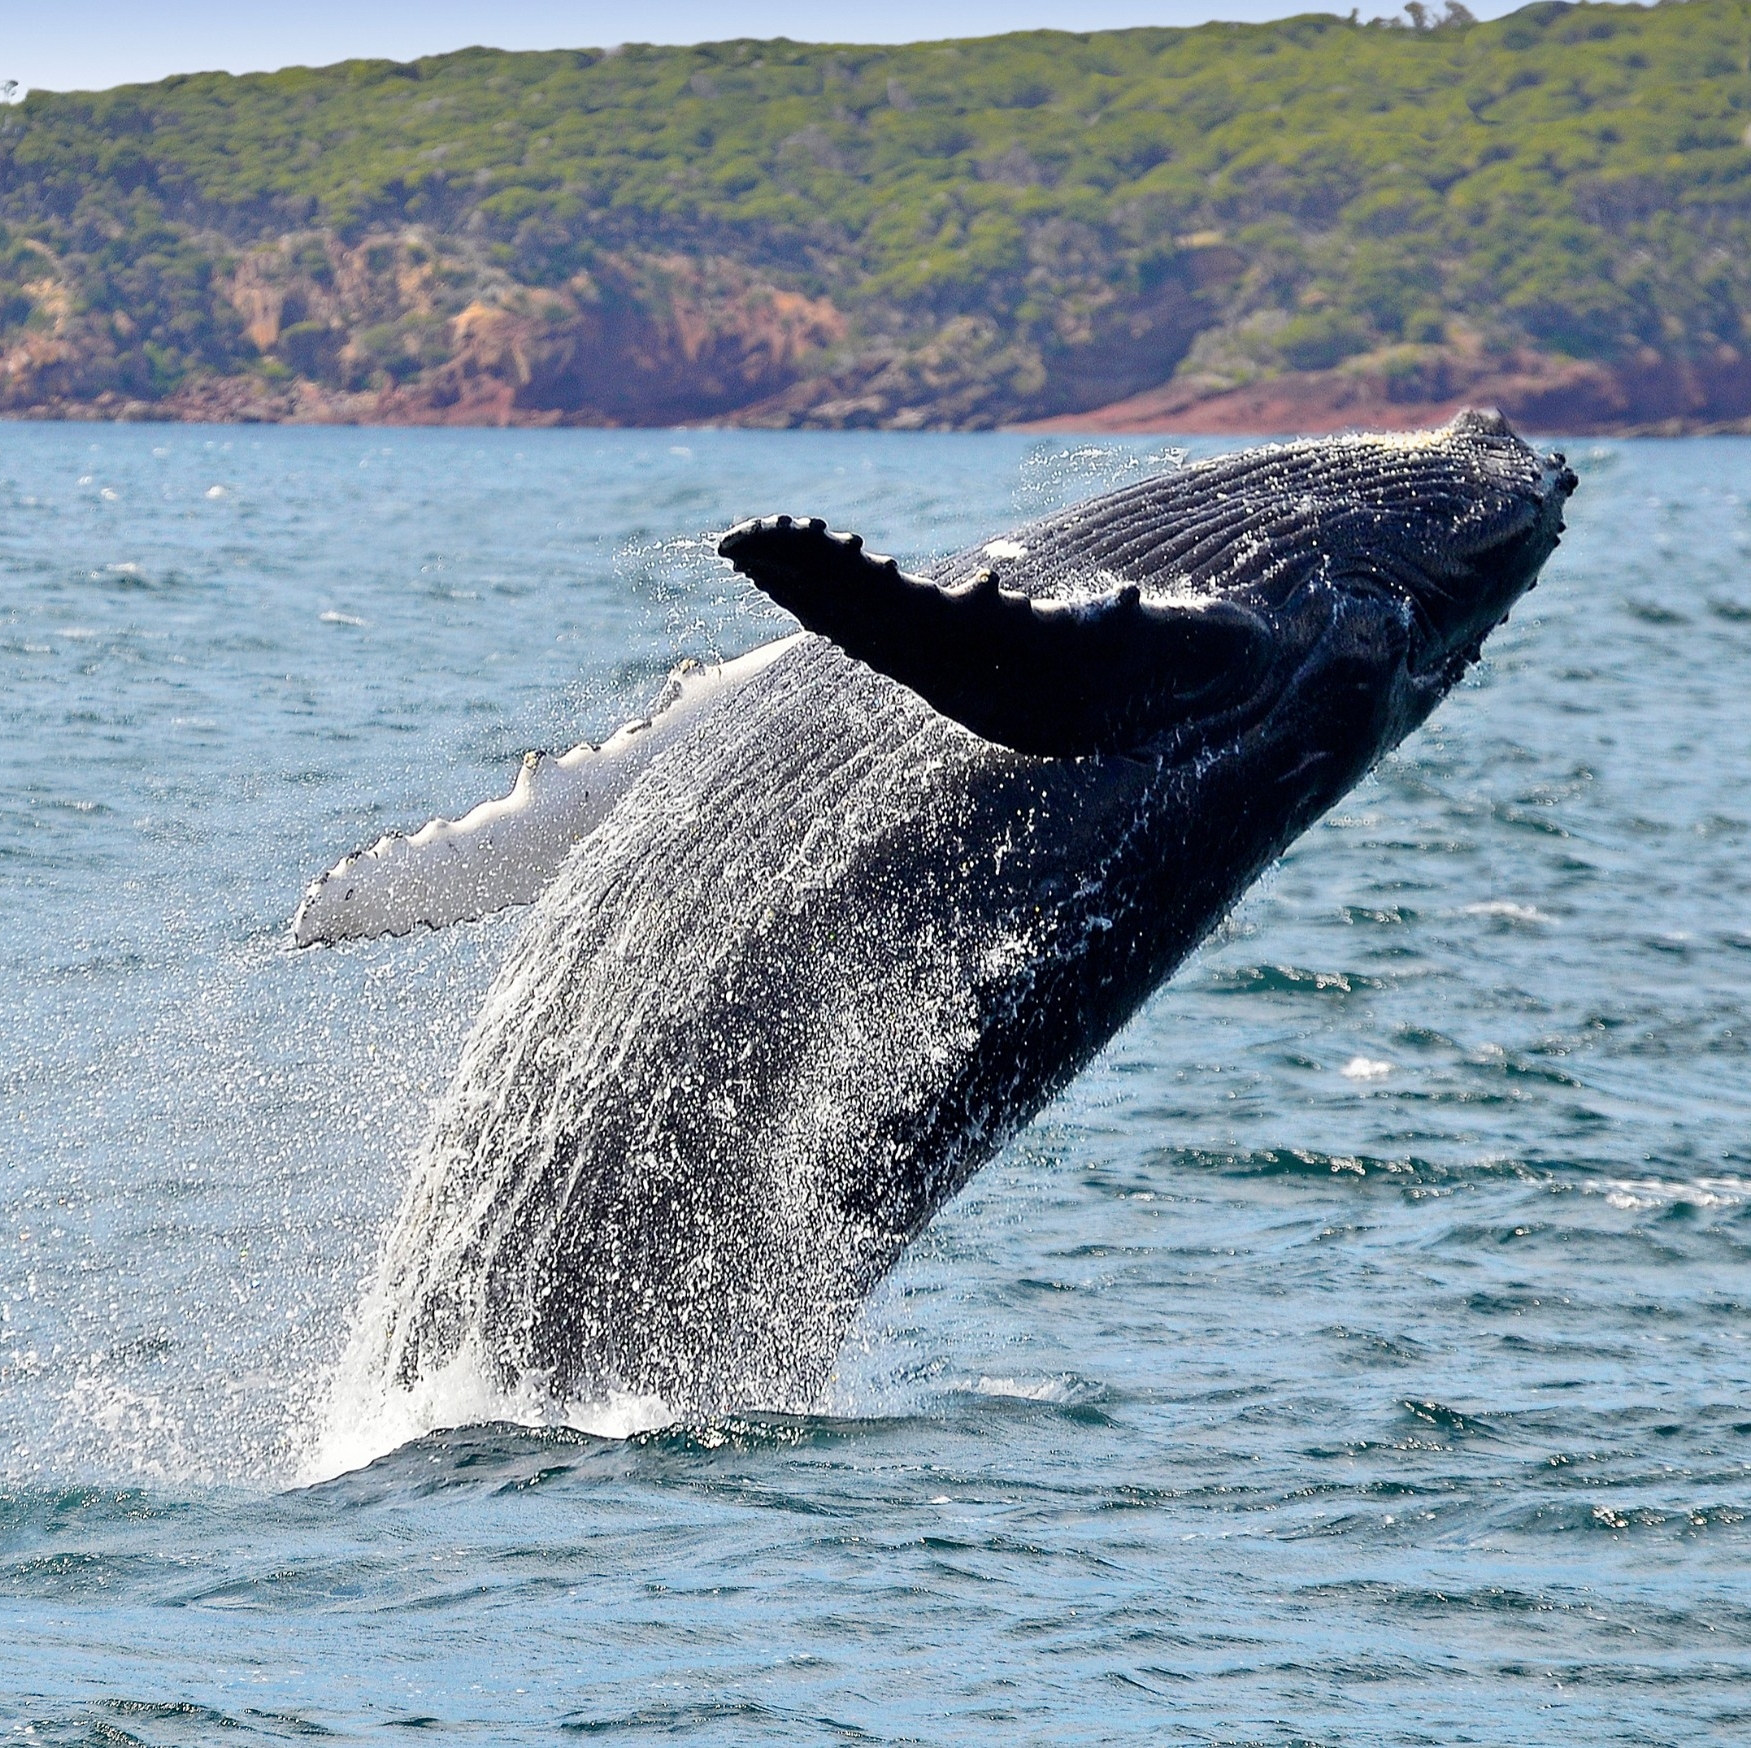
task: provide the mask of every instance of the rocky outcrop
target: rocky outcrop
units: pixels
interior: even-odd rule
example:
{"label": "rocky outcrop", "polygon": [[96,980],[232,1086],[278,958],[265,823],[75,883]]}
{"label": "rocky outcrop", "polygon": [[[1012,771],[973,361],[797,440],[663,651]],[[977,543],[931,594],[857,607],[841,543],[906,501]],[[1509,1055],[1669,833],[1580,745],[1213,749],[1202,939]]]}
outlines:
{"label": "rocky outcrop", "polygon": [[1147,289],[1127,295],[1097,281],[1064,301],[1042,333],[1006,331],[990,318],[963,314],[922,335],[863,346],[829,370],[796,382],[780,393],[732,414],[729,423],[768,428],[984,429],[1053,414],[1076,415],[1161,383],[1185,356],[1199,332],[1215,318],[1218,297],[1241,273],[1241,256],[1216,240],[1185,239]]}
{"label": "rocky outcrop", "polygon": [[48,416],[149,417],[207,420],[505,424],[661,425],[721,417],[779,393],[846,339],[847,323],[832,303],[774,283],[732,260],[653,253],[612,255],[556,287],[520,285],[493,264],[491,256],[411,229],[345,245],[328,232],[292,233],[233,257],[217,287],[237,331],[231,366],[191,372],[169,386],[129,363],[127,315],[80,312],[46,250],[30,324],[0,349],[0,411]]}
{"label": "rocky outcrop", "polygon": [[667,257],[621,262],[555,290],[531,291],[507,303],[470,302],[450,323],[450,357],[428,374],[385,392],[382,415],[400,422],[662,425],[720,417],[770,394],[847,333],[844,319],[831,303],[765,284],[731,264]]}

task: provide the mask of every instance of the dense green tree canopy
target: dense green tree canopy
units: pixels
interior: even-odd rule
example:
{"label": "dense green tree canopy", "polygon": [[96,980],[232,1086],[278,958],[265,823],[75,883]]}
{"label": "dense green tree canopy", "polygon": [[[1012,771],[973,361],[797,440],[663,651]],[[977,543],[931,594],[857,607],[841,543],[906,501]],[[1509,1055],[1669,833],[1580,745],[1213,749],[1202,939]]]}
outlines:
{"label": "dense green tree canopy", "polygon": [[488,269],[523,287],[561,287],[613,252],[653,248],[732,259],[847,312],[861,335],[936,332],[957,317],[980,317],[1005,337],[1069,336],[1104,303],[1136,304],[1218,243],[1229,261],[1193,362],[1305,371],[1395,343],[1437,343],[1452,325],[1582,359],[1742,345],[1751,284],[1751,12],[1741,0],[1669,0],[1651,7],[1546,2],[1499,21],[1418,28],[1310,15],[1268,25],[1017,36],[883,49],[770,42],[521,54],[474,49],[404,65],[367,61],[248,77],[206,74],[95,94],[34,94],[0,118],[0,331],[39,322],[46,249],[77,312],[120,311],[134,376],[159,383],[252,355],[236,311],[214,289],[239,252],[268,238],[325,233],[350,246],[412,226],[430,240],[463,299]]}

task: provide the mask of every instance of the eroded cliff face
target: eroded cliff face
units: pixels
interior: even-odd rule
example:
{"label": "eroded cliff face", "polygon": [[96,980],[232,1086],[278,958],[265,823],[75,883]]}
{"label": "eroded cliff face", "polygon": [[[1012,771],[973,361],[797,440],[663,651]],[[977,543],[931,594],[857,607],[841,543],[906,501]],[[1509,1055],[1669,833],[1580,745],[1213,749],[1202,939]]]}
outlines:
{"label": "eroded cliff face", "polygon": [[1200,332],[1216,320],[1221,300],[1243,271],[1240,254],[1222,243],[1183,239],[1148,286],[1125,291],[1103,282],[1092,264],[1051,307],[1050,318],[1018,333],[987,316],[962,314],[915,331],[838,346],[828,357],[828,368],[801,377],[779,393],[736,411],[733,423],[772,428],[982,429],[1050,416],[1074,416],[1154,387],[1170,378]]}
{"label": "eroded cliff face", "polygon": [[772,286],[727,262],[652,256],[636,262],[622,260],[558,289],[531,291],[508,302],[471,301],[450,323],[450,354],[441,364],[387,392],[385,414],[410,421],[522,422],[659,425],[719,417],[773,392],[846,337],[845,319],[830,302]]}
{"label": "eroded cliff face", "polygon": [[616,255],[556,286],[527,286],[496,270],[487,256],[441,247],[410,229],[346,245],[329,232],[294,233],[233,257],[216,290],[234,328],[234,357],[163,392],[120,367],[129,327],[126,312],[80,309],[46,249],[31,324],[0,352],[0,411],[46,415],[491,424],[665,424],[723,416],[773,395],[813,368],[847,338],[846,318],[828,301],[779,286],[731,260],[660,253]]}
{"label": "eroded cliff face", "polygon": [[1007,425],[1060,430],[1266,433],[1436,423],[1464,404],[1498,406],[1527,428],[1611,432],[1751,429],[1751,357],[1729,345],[1678,359],[1647,347],[1607,365],[1489,341],[1452,322],[1437,337],[1354,355],[1331,367],[1294,369],[1282,352],[1290,315],[1244,309],[1246,261],[1217,234],[1182,238],[1148,287],[1119,290],[1090,270],[1026,330],[977,313],[907,320],[868,300],[846,309],[723,255],[620,251],[554,285],[520,284],[484,250],[411,227],[346,243],[330,231],[293,232],[239,252],[204,238],[205,253],[223,266],[211,286],[210,368],[154,382],[127,307],[85,298],[46,245],[30,245],[29,318],[0,349],[0,412],[26,416],[412,424],[642,426],[717,423],[763,428],[983,429]]}
{"label": "eroded cliff face", "polygon": [[214,365],[162,386],[141,370],[126,310],[83,307],[50,251],[43,250],[30,324],[0,351],[0,411],[48,416],[483,424],[658,425],[723,421],[772,428],[984,428],[1057,413],[1083,413],[1168,379],[1240,270],[1238,255],[1222,246],[1181,249],[1152,285],[1126,294],[1104,283],[1092,265],[1028,332],[983,315],[910,318],[867,300],[849,312],[725,256],[622,250],[557,284],[533,286],[512,279],[485,250],[409,227],[348,244],[326,230],[288,234],[238,253],[202,239],[224,266],[215,286]]}

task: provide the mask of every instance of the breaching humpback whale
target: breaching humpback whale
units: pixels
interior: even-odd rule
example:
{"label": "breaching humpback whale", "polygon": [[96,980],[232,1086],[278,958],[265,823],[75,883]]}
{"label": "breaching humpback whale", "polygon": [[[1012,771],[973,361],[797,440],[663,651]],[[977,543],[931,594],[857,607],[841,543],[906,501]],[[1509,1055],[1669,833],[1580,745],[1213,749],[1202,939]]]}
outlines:
{"label": "breaching humpback whale", "polygon": [[632,1391],[689,1414],[742,1406],[806,1408],[819,1394],[856,1307],[946,1200],[1093,1057],[1285,847],[1421,721],[1461,676],[1557,544],[1574,473],[1523,444],[1497,415],[1464,413],[1440,431],[1277,444],[1166,472],[1038,521],[912,576],[816,520],[749,520],[724,535],[718,551],[806,628],[722,666],[678,670],[652,714],[596,748],[527,760],[510,797],[351,856],[310,888],[293,926],[299,945],[442,923],[537,899],[475,1026],[388,1245],[381,1298],[394,1305],[375,1363],[404,1384],[467,1355],[504,1385],[535,1376],[561,1401]]}

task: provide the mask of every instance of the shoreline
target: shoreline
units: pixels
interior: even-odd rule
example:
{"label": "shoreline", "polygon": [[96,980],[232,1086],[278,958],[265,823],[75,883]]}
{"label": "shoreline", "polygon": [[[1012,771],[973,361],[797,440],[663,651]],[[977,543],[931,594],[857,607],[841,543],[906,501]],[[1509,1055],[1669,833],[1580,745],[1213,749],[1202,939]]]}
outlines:
{"label": "shoreline", "polygon": [[[136,403],[121,409],[102,409],[84,403],[63,407],[31,407],[0,410],[0,425],[186,425],[228,430],[266,427],[401,430],[747,431],[823,435],[844,431],[871,431],[895,435],[918,435],[918,429],[863,425],[774,427],[728,419],[618,424],[542,413],[479,418],[420,417],[407,414],[269,417],[167,407],[161,403]],[[1466,408],[1492,405],[1476,397],[1415,406],[1398,404],[1356,409],[1346,417],[1313,422],[1234,417],[1226,411],[1123,422],[1101,416],[1105,410],[988,426],[931,428],[929,435],[1013,434],[1051,436],[1309,437],[1368,431],[1405,432],[1438,427]],[[1651,422],[1573,422],[1520,415],[1506,410],[1515,429],[1557,432],[1570,439],[1604,440],[1751,437],[1751,419],[1722,422],[1673,419]]]}
{"label": "shoreline", "polygon": [[21,422],[335,426],[378,428],[544,429],[991,430],[1066,436],[1257,436],[1263,433],[1326,435],[1352,430],[1405,431],[1441,426],[1465,407],[1500,409],[1516,427],[1598,438],[1751,436],[1751,409],[1741,411],[1740,385],[1634,375],[1593,365],[1529,356],[1448,374],[1438,393],[1407,394],[1371,369],[1286,373],[1234,387],[1217,382],[1177,380],[1092,409],[1022,419],[932,420],[924,407],[883,416],[874,408],[842,406],[847,417],[831,418],[810,396],[778,417],[772,399],[672,417],[615,418],[594,407],[519,406],[515,383],[485,373],[468,379],[465,393],[441,399],[401,387],[347,392],[307,380],[269,385],[239,377],[209,377],[186,383],[163,399],[147,400],[108,390],[88,398],[62,395],[0,409],[0,419]]}

